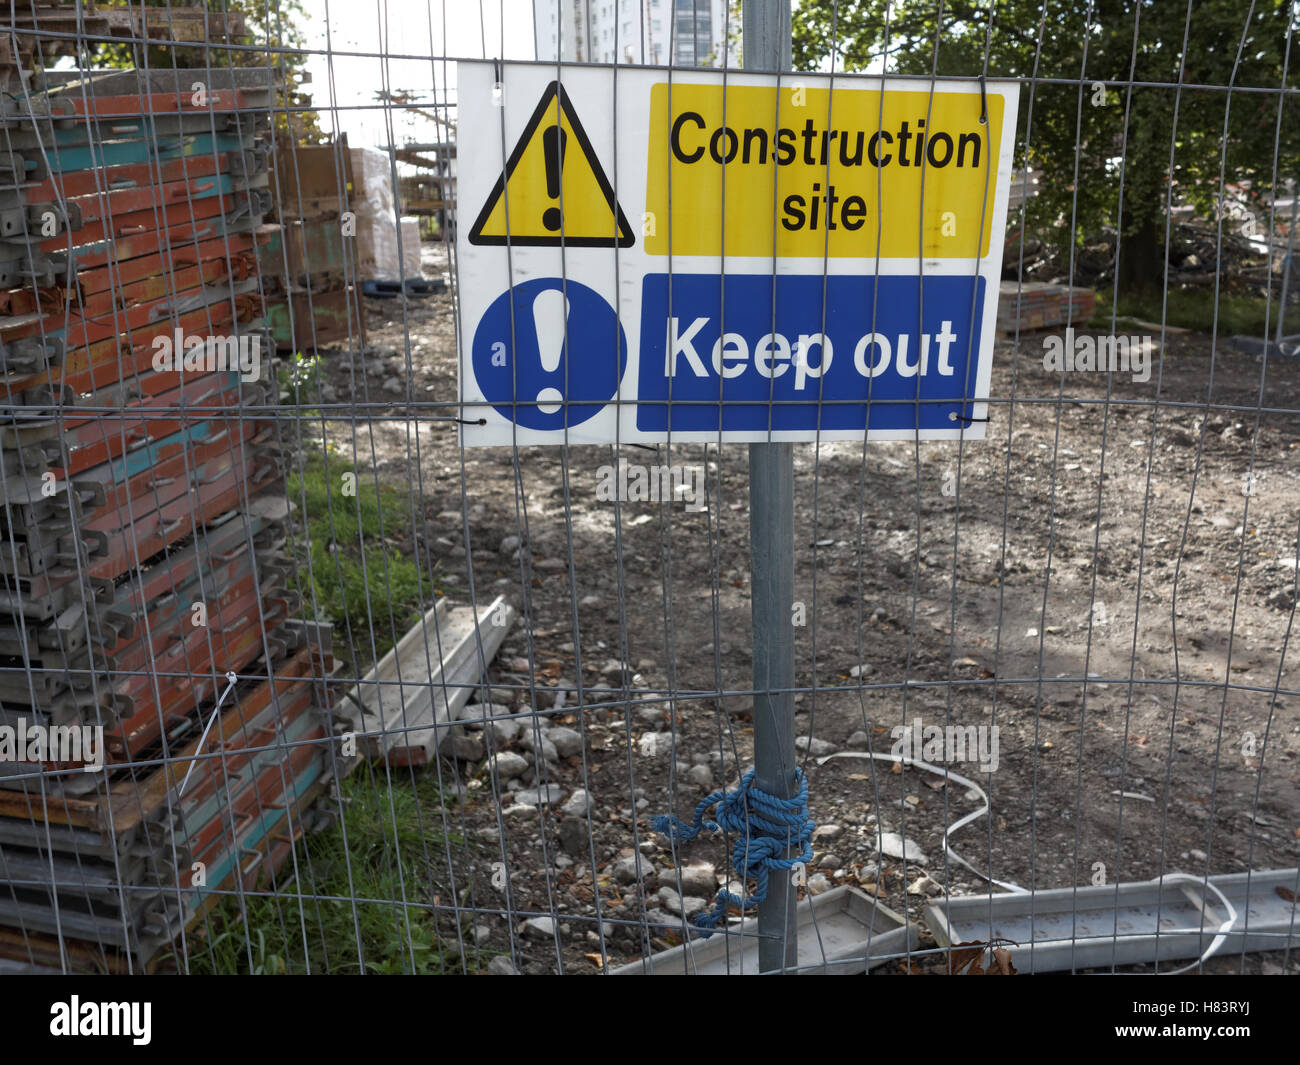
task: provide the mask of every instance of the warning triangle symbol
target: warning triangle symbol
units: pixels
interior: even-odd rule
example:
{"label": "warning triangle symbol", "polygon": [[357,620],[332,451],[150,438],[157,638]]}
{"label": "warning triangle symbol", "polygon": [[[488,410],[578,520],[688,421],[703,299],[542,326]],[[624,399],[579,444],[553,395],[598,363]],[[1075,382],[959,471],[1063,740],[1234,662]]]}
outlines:
{"label": "warning triangle symbol", "polygon": [[480,245],[595,247],[629,247],[635,242],[632,232],[572,105],[558,81],[548,85],[469,234],[469,243]]}

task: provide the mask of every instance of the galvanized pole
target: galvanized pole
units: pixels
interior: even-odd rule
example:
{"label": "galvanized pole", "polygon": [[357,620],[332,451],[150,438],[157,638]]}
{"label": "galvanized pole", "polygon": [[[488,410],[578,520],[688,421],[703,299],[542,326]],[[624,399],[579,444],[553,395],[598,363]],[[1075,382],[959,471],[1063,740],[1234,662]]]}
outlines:
{"label": "galvanized pole", "polygon": [[[794,705],[793,700],[794,668],[792,613],[794,592],[793,543],[793,444],[764,442],[749,445],[751,566],[756,787],[784,799],[795,795]],[[743,0],[743,65],[750,69],[775,72],[791,68],[791,0]],[[759,962],[761,972],[777,971],[797,965],[796,896],[789,874],[772,874],[767,896],[758,908]]]}
{"label": "galvanized pole", "polygon": [[[1300,184],[1292,178],[1291,187],[1292,205],[1287,250],[1283,260],[1283,275],[1278,310],[1278,319],[1275,344],[1275,357],[1282,357],[1281,346],[1284,336],[1284,321],[1290,277],[1294,262],[1295,237],[1296,233],[1297,209],[1300,204]],[[1269,234],[1271,257],[1271,233]]]}

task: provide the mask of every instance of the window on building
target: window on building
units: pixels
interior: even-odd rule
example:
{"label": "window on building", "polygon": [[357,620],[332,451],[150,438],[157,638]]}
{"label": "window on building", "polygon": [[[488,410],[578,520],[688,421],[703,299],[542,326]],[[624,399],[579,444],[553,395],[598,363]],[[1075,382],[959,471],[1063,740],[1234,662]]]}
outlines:
{"label": "window on building", "polygon": [[675,37],[674,60],[677,65],[701,65],[707,62],[712,49],[712,38],[711,7],[709,0],[674,0],[674,19]]}

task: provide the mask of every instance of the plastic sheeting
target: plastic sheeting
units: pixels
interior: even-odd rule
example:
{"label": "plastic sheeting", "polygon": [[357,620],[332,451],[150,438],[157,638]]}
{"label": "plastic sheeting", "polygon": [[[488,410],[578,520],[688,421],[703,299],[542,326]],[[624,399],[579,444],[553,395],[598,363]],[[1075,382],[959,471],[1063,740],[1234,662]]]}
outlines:
{"label": "plastic sheeting", "polygon": [[348,206],[356,214],[356,241],[359,278],[363,280],[403,281],[399,259],[397,222],[394,207],[391,164],[388,154],[376,148],[355,148],[351,150],[353,178],[353,187]]}
{"label": "plastic sheeting", "polygon": [[419,219],[415,217],[402,217],[401,222],[401,236],[403,279],[418,279],[422,276],[421,271],[421,241],[419,227]]}

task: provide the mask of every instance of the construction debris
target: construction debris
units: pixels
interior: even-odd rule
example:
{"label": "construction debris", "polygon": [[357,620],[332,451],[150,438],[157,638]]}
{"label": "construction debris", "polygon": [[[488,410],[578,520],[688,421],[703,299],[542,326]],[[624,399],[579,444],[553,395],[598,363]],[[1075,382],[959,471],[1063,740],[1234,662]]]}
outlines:
{"label": "construction debris", "polygon": [[[845,885],[806,899],[797,907],[799,955],[797,961],[799,975],[856,975],[866,972],[891,958],[904,957],[919,946],[920,927],[859,890]],[[694,940],[615,969],[609,975],[758,975],[757,918],[750,917],[707,939]],[[664,932],[681,936],[682,931],[669,925]]]}
{"label": "construction debris", "polygon": [[926,921],[940,946],[990,940],[1009,940],[1011,960],[1020,973],[1036,973],[1207,958],[1213,955],[1291,949],[1300,946],[1300,914],[1296,910],[1294,891],[1300,886],[1300,869],[1291,869],[1198,877],[1175,873],[1153,881],[937,899],[926,908]]}
{"label": "construction debris", "polygon": [[467,703],[515,620],[516,612],[501,596],[483,608],[455,607],[442,598],[344,698],[338,710],[347,719],[342,728],[356,734],[359,750],[371,758],[386,758],[391,764],[427,764],[439,747],[454,739],[460,726],[453,725],[458,711]]}

